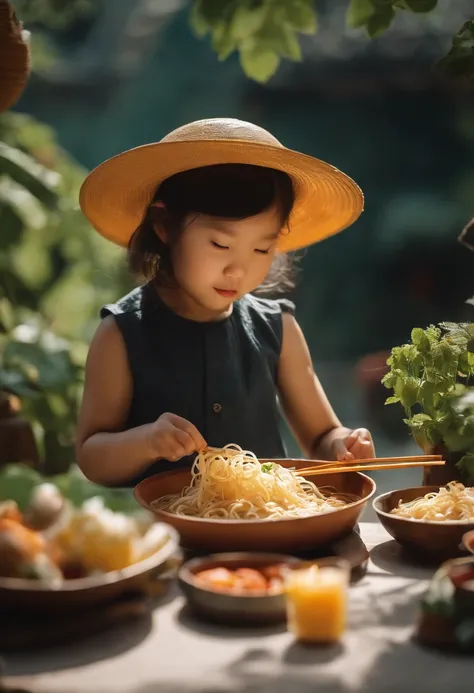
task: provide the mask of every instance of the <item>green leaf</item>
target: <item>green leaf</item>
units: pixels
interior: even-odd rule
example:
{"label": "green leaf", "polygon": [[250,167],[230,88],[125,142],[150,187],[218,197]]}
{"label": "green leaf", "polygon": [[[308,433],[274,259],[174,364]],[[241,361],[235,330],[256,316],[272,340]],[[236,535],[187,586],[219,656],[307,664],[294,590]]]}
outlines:
{"label": "green leaf", "polygon": [[212,27],[222,21],[223,17],[229,17],[229,10],[232,11],[234,3],[232,0],[199,0],[199,13],[204,21],[205,21]]}
{"label": "green leaf", "polygon": [[24,343],[11,341],[7,346],[4,353],[4,358],[6,362],[27,364],[32,366],[37,370],[38,376],[37,384],[42,388],[48,389],[65,387],[74,379],[74,373],[66,352],[53,352],[49,353],[37,343]]}
{"label": "green leaf", "polygon": [[202,0],[194,0],[190,11],[189,20],[190,25],[196,36],[200,38],[204,38],[209,32],[210,28],[209,24],[202,13]]}
{"label": "green leaf", "polygon": [[441,322],[439,324],[442,329],[449,331],[455,331],[453,332],[459,331],[460,327],[459,323],[447,322]]}
{"label": "green leaf", "polygon": [[451,49],[447,55],[438,62],[439,69],[454,77],[465,77],[472,80],[474,76],[474,18],[466,22],[458,33],[454,36]]}
{"label": "green leaf", "polygon": [[253,43],[250,45],[243,44],[240,50],[240,62],[245,74],[249,77],[261,83],[265,83],[275,74],[280,62],[279,56],[273,50],[264,50],[260,49]]}
{"label": "green leaf", "polygon": [[371,0],[351,0],[346,16],[346,20],[349,26],[356,28],[366,26],[369,20],[374,13],[374,7]]}
{"label": "green leaf", "polygon": [[391,371],[390,371],[384,375],[381,381],[382,384],[388,389],[393,389],[394,386],[396,382],[396,378],[397,378],[396,374]]}
{"label": "green leaf", "polygon": [[375,38],[385,32],[389,27],[395,17],[395,10],[390,6],[379,9],[371,16],[367,23],[367,32],[371,38]]}
{"label": "green leaf", "polygon": [[212,34],[212,48],[217,54],[219,60],[225,60],[237,47],[237,40],[232,36],[230,25],[224,22],[222,22],[215,27]]}
{"label": "green leaf", "polygon": [[40,164],[27,154],[19,150],[4,143],[0,142],[0,175],[5,174],[11,177],[27,190],[47,207],[51,209],[56,208],[58,201],[58,193],[57,189],[60,182],[60,178],[59,174],[49,170]]}
{"label": "green leaf", "polygon": [[438,3],[438,0],[404,0],[403,4],[411,11],[417,13],[428,13],[435,9]]}
{"label": "green leaf", "polygon": [[273,468],[273,464],[271,463],[263,463],[261,466],[261,468],[262,472],[269,473],[271,472]]}
{"label": "green leaf", "polygon": [[410,378],[403,384],[402,391],[402,395],[400,399],[403,405],[407,408],[411,408],[417,403],[419,395],[420,388],[419,383],[415,378]]}
{"label": "green leaf", "polygon": [[414,426],[418,426],[418,427],[433,423],[433,418],[427,414],[425,413],[416,413],[411,419],[411,424]]}
{"label": "green leaf", "polygon": [[294,31],[289,27],[285,25],[281,25],[281,32],[279,40],[274,46],[274,50],[278,52],[283,57],[296,61],[300,61],[302,58],[301,48],[297,37]]}
{"label": "green leaf", "polygon": [[460,355],[458,366],[458,371],[463,377],[467,377],[470,373],[471,369],[469,359],[469,352],[465,352]]}
{"label": "green leaf", "polygon": [[317,30],[317,18],[315,10],[313,6],[312,0],[285,0],[283,7],[285,20],[293,29],[299,32],[307,34],[314,34]]}
{"label": "green leaf", "polygon": [[465,476],[470,482],[470,483],[474,483],[474,453],[469,452],[460,459],[456,466]]}
{"label": "green leaf", "polygon": [[424,352],[429,351],[431,346],[430,341],[426,334],[424,330],[420,328],[413,328],[411,335],[412,342],[417,346],[420,351]]}
{"label": "green leaf", "polygon": [[0,501],[9,500],[14,500],[22,511],[27,507],[33,490],[41,481],[41,475],[36,471],[22,464],[15,464],[13,465],[8,465],[0,471]]}
{"label": "green leaf", "polygon": [[7,298],[0,298],[0,329],[5,332],[10,332],[14,328],[15,324],[15,316],[12,304]]}
{"label": "green leaf", "polygon": [[251,44],[263,51],[268,50],[273,52],[279,56],[297,61],[301,60],[301,48],[295,31],[276,15],[270,20],[266,21],[264,26],[261,29],[251,40]]}
{"label": "green leaf", "polygon": [[399,398],[395,396],[390,396],[392,397],[388,397],[385,401],[385,405],[393,404],[401,402]]}
{"label": "green leaf", "polygon": [[[22,185],[6,175],[0,176],[0,206],[10,206],[21,221],[22,225],[31,229],[40,230],[45,226],[47,219],[44,208],[38,198]],[[2,237],[2,246],[5,245]]]}
{"label": "green leaf", "polygon": [[18,207],[11,204],[11,200],[2,199],[2,194],[3,190],[0,185],[0,249],[4,254],[3,259],[0,255],[0,260],[8,260],[5,251],[21,242],[24,229],[24,223],[21,214],[18,209]]}
{"label": "green leaf", "polygon": [[0,388],[11,392],[20,397],[29,397],[34,396],[35,390],[29,380],[24,373],[18,370],[0,369]]}
{"label": "green leaf", "polygon": [[230,32],[233,38],[239,43],[257,33],[262,27],[268,14],[268,7],[265,5],[253,9],[249,9],[243,5],[239,5],[233,15],[230,24]]}

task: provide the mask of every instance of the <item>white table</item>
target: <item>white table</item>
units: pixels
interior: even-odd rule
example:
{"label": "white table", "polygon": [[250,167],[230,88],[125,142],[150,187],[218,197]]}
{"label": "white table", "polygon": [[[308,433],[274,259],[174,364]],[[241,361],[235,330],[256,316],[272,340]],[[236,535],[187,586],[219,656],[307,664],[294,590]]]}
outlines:
{"label": "white table", "polygon": [[419,600],[433,571],[411,567],[402,561],[399,548],[378,523],[361,523],[361,535],[373,555],[366,576],[351,588],[350,611],[350,627],[341,645],[327,650],[306,648],[296,644],[284,628],[240,631],[194,622],[183,611],[183,598],[176,593],[170,594],[148,619],[91,638],[77,645],[48,651],[34,656],[6,655],[8,683],[35,693],[224,693],[308,693],[317,689],[318,693],[448,693],[448,686],[456,693],[469,693],[473,690],[474,666],[472,659],[449,658],[421,648],[410,640],[416,618]]}

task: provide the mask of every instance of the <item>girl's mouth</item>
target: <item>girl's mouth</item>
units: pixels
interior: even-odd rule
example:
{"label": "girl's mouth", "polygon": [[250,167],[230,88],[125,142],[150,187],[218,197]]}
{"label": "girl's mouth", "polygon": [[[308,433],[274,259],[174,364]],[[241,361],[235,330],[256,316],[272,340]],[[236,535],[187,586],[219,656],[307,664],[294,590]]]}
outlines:
{"label": "girl's mouth", "polygon": [[215,288],[215,291],[220,295],[227,298],[232,298],[236,296],[237,295],[237,291],[236,290],[232,290],[222,289]]}

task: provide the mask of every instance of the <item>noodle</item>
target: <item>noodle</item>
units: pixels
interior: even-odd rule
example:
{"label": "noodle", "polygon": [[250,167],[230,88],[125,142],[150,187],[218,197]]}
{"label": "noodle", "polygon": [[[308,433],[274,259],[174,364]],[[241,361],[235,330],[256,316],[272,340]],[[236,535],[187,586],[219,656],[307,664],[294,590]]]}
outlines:
{"label": "noodle", "polygon": [[306,517],[327,512],[343,506],[360,499],[356,496],[338,493],[335,489],[328,489],[326,495],[313,483],[276,463],[261,464],[253,453],[241,449],[238,445],[230,444],[221,449],[207,449],[200,452],[195,459],[191,472],[192,482],[179,493],[165,496],[151,503],[153,508],[163,510],[176,515],[224,520],[266,519],[271,520]]}
{"label": "noodle", "polygon": [[390,511],[390,514],[405,518],[437,522],[450,521],[470,522],[474,521],[474,488],[470,487],[466,488],[463,484],[454,481],[448,483],[446,487],[441,488],[438,492],[431,492],[410,502],[399,501],[398,506]]}

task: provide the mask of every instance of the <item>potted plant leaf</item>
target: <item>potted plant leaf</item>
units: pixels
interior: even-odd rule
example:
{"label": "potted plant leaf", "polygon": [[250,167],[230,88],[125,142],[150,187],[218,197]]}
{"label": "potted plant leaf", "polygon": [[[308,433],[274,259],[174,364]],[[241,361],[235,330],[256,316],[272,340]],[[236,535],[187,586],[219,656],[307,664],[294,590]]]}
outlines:
{"label": "potted plant leaf", "polygon": [[411,342],[393,348],[387,363],[390,369],[381,382],[394,393],[386,400],[386,404],[401,404],[405,413],[405,421],[414,439],[426,454],[441,454],[446,462],[446,466],[425,468],[423,483],[427,485],[443,485],[456,479],[467,485],[474,485],[474,388],[469,387],[474,374],[474,324],[444,322],[426,329],[414,328],[411,334]]}

